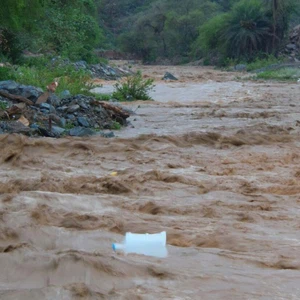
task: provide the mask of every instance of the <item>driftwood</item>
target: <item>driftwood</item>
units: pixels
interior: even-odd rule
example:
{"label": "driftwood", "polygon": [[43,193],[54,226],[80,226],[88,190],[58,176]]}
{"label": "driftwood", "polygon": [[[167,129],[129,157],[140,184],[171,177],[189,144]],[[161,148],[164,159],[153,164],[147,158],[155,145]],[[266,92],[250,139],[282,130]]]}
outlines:
{"label": "driftwood", "polygon": [[10,119],[10,116],[17,114],[22,114],[24,107],[25,109],[26,104],[24,103],[18,103],[20,104],[15,104],[11,107],[5,110],[0,111],[0,119],[6,119],[4,118]]}
{"label": "driftwood", "polygon": [[45,93],[41,94],[35,103],[35,105],[39,104],[44,103],[46,102],[50,95],[50,93],[48,92],[43,92]]}
{"label": "driftwood", "polygon": [[33,105],[33,102],[30,100],[24,97],[18,95],[14,95],[9,93],[2,90],[0,90],[0,96],[2,96],[11,100],[13,100],[26,103],[28,105]]}
{"label": "driftwood", "polygon": [[91,103],[94,105],[99,105],[101,106],[110,112],[115,119],[119,119],[126,120],[131,115],[126,111],[125,111],[121,108],[113,105],[106,102],[100,101],[96,101],[96,100]]}

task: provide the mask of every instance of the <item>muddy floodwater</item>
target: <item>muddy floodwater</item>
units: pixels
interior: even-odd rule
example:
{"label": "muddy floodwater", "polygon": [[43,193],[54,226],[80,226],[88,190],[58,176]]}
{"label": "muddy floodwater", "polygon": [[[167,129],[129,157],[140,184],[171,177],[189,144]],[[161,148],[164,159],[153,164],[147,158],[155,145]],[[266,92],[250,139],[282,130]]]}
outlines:
{"label": "muddy floodwater", "polygon": [[[276,300],[300,300],[300,84],[290,83],[242,81],[235,78],[243,74],[227,73],[200,67],[133,66],[142,69],[144,75],[155,78],[157,87],[151,94],[156,101],[140,101],[123,104],[137,113],[130,117],[131,125],[115,133],[117,138],[107,139],[98,137],[53,139],[49,138],[34,139],[17,135],[0,135],[0,300],[77,299],[131,299]],[[167,231],[168,257],[163,259],[133,254],[114,253],[110,244],[121,241],[126,232],[153,233]],[[177,82],[163,82],[161,78],[166,70],[179,78]],[[102,89],[110,89],[113,83],[105,82]]]}

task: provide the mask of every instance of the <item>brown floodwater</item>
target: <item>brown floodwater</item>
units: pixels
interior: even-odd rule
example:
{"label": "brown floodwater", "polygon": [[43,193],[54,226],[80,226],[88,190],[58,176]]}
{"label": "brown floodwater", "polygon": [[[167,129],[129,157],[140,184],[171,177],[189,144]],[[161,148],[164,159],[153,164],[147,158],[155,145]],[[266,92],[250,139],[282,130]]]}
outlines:
{"label": "brown floodwater", "polygon": [[[154,299],[255,300],[300,299],[300,98],[300,85],[295,83],[250,82],[235,79],[237,75],[200,67],[135,66],[147,76],[156,78],[156,89],[152,94],[155,101],[131,102],[124,105],[137,112],[129,118],[132,125],[116,132],[117,138],[107,139],[98,137],[53,139],[47,138],[34,139],[18,135],[0,135],[0,299],[31,299]],[[112,251],[111,243],[121,242],[125,232],[152,233],[166,231],[169,256],[163,259],[132,254],[126,256]],[[159,80],[167,70],[178,76],[179,81],[166,83]]]}

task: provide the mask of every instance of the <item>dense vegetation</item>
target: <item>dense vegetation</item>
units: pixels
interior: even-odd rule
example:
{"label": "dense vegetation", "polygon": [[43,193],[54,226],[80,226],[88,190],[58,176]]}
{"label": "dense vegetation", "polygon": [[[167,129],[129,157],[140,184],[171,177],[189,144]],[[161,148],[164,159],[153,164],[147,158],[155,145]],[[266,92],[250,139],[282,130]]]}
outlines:
{"label": "dense vegetation", "polygon": [[97,6],[97,1],[90,0],[2,0],[0,10],[0,54],[4,55],[14,60],[18,60],[21,50],[28,50],[41,53],[58,53],[71,59],[81,59],[92,60],[92,50],[103,43],[104,37],[101,29],[98,25]]}
{"label": "dense vegetation", "polygon": [[115,49],[135,54],[147,61],[153,61],[164,59],[181,62],[203,58],[208,62],[225,64],[229,61],[253,61],[258,57],[262,58],[271,54],[276,57],[280,51],[286,37],[291,21],[297,22],[297,11],[299,4],[299,0],[145,0],[2,0],[0,10],[0,56],[15,61],[19,60],[21,51],[26,50],[37,53],[59,54],[72,60],[84,59],[92,63],[95,59],[93,49]]}

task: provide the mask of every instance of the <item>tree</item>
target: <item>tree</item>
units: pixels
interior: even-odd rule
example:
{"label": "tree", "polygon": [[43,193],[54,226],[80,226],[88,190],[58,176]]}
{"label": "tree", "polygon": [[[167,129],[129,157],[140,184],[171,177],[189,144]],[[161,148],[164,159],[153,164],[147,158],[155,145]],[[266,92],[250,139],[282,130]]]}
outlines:
{"label": "tree", "polygon": [[266,11],[262,5],[260,0],[242,0],[233,6],[233,8],[227,16],[227,21],[221,37],[226,45],[227,50],[227,54],[229,57],[238,58],[243,56],[248,59],[251,59],[256,53],[261,51],[265,52],[269,52],[268,46],[268,42],[270,39],[270,22],[266,15]]}
{"label": "tree", "polygon": [[264,0],[267,10],[269,10],[272,17],[272,48],[275,53],[277,51],[278,45],[284,37],[289,27],[289,23],[291,15],[296,10],[297,4],[299,5],[298,1],[294,0]]}
{"label": "tree", "polygon": [[103,34],[98,26],[96,0],[2,0],[0,11],[0,23],[1,37],[0,41],[6,41],[0,44],[0,52],[16,60],[20,49],[25,49],[35,51],[53,51],[67,56],[72,59],[77,59],[82,58],[88,60],[91,56],[93,47],[96,47],[103,39]]}

